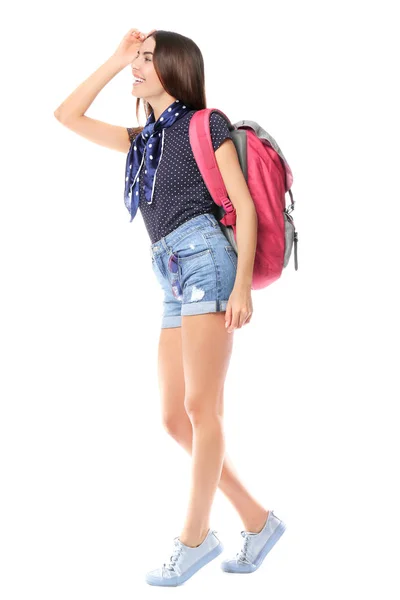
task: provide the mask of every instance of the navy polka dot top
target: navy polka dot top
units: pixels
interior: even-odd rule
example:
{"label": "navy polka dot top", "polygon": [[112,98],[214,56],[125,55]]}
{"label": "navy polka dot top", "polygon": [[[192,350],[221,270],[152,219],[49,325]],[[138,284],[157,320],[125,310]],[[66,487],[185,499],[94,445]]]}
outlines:
{"label": "navy polka dot top", "polygon": [[[189,127],[190,119],[197,110],[192,110],[165,130],[163,152],[158,166],[152,204],[148,204],[145,199],[142,178],[144,171],[139,172],[139,208],[152,244],[155,243],[185,222],[201,214],[208,213],[216,214],[217,207],[207,189],[194,157],[189,140]],[[233,138],[224,117],[217,113],[211,113],[210,120],[210,130],[214,151],[218,149],[224,140]],[[127,128],[131,142],[135,139],[133,128]]]}

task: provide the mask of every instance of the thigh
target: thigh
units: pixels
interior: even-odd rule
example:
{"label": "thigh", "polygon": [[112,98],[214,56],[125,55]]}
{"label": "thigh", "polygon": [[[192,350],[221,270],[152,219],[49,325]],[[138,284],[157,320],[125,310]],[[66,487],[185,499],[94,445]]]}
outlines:
{"label": "thigh", "polygon": [[233,342],[233,334],[226,331],[225,324],[225,315],[222,311],[203,314],[182,316],[182,352],[185,389],[185,401],[187,411],[201,409],[209,409],[222,415],[223,407],[223,392],[225,380],[232,352]]}
{"label": "thigh", "polygon": [[185,391],[185,386],[183,370],[182,351],[181,327],[161,329],[158,352],[158,378],[161,402],[162,411],[164,419],[171,418],[180,414],[185,413],[184,405]]}

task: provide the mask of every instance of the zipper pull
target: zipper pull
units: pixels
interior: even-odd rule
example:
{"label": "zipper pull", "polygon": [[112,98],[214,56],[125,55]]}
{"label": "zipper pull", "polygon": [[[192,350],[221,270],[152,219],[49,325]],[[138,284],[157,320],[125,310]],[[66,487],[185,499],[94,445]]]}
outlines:
{"label": "zipper pull", "polygon": [[294,234],[294,256],[295,270],[298,270],[298,265],[297,248],[297,241],[298,243],[297,231],[295,231]]}

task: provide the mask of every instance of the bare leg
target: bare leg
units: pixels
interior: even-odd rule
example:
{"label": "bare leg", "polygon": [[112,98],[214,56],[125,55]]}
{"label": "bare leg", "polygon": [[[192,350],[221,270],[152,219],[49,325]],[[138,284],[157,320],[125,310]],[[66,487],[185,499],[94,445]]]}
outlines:
{"label": "bare leg", "polygon": [[[159,384],[162,408],[162,414],[163,424],[167,432],[191,455],[193,440],[193,427],[185,408],[184,402],[185,396],[185,384],[183,372],[181,327],[177,328],[166,328],[161,330],[159,345]],[[231,503],[238,513],[243,523],[245,531],[259,532],[264,525],[269,512],[253,497],[240,480],[227,453],[225,452],[221,474],[218,487]],[[219,412],[223,416],[223,388],[220,393]]]}
{"label": "bare leg", "polygon": [[[220,488],[239,513],[246,530],[256,532],[262,530],[269,512],[253,498],[239,479],[229,458],[225,453],[222,421],[223,413],[223,386],[229,362],[234,335],[226,333],[223,314],[209,314],[183,318],[186,327],[164,330],[163,343],[160,337],[160,380],[164,411],[164,424],[167,430],[192,456],[192,475],[190,501],[185,523],[180,540],[190,546],[199,545],[206,536],[209,526],[208,519],[216,487]],[[183,328],[184,350],[181,354],[176,346],[181,343],[180,332]],[[174,400],[165,387],[167,380],[169,389],[174,391]],[[180,354],[185,365],[185,370],[177,359]],[[184,369],[186,382],[182,375]],[[171,343],[175,346],[172,352]]]}
{"label": "bare leg", "polygon": [[[259,532],[265,524],[269,511],[264,508],[250,493],[239,478],[231,460],[225,451],[222,471],[218,486],[221,491],[231,503],[238,513],[242,521],[246,531]],[[165,426],[169,434],[191,455],[192,451],[193,428],[191,423],[186,413],[174,422],[166,422]]]}

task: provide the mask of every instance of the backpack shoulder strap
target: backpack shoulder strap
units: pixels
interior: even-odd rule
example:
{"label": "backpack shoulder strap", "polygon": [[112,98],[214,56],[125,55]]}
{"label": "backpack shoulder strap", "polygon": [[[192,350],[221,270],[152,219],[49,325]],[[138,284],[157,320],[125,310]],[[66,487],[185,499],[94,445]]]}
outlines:
{"label": "backpack shoulder strap", "polygon": [[217,112],[225,118],[230,129],[234,129],[228,117],[220,110],[211,108],[207,108],[196,111],[192,117],[189,124],[189,138],[192,150],[197,164],[206,186],[211,196],[216,204],[223,207],[226,213],[227,213],[221,221],[224,225],[234,225],[236,222],[236,213],[232,204],[227,195],[227,191],[215,157],[210,130],[210,117],[212,112]]}

